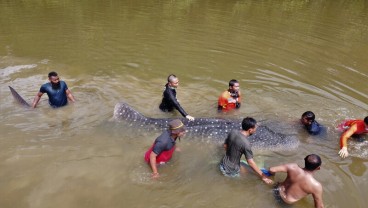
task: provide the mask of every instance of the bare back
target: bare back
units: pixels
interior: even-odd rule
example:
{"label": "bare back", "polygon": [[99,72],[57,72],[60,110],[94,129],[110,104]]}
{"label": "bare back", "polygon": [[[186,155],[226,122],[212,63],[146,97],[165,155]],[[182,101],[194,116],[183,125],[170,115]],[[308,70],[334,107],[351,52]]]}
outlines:
{"label": "bare back", "polygon": [[312,194],[315,202],[315,207],[323,207],[322,200],[322,186],[318,181],[314,179],[313,175],[313,171],[309,171],[299,167],[297,164],[285,164],[287,165],[278,166],[274,168],[281,168],[277,172],[281,171],[283,172],[287,172],[287,177],[284,182],[280,183],[279,188],[280,194],[282,199],[287,203],[291,204],[301,199],[309,194]]}

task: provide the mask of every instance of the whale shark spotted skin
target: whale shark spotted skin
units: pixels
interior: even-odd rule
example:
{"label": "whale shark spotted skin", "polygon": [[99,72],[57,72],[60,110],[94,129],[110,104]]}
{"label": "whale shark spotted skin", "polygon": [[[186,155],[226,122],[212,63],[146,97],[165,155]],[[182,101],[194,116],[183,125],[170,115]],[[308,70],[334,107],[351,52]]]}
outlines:
{"label": "whale shark spotted skin", "polygon": [[[211,118],[196,118],[195,121],[189,121],[184,118],[178,118],[183,122],[187,129],[186,137],[201,138],[209,141],[224,142],[229,132],[234,129],[241,129],[241,120],[233,119]],[[149,131],[161,131],[168,128],[168,123],[175,118],[151,118],[145,116],[124,102],[120,102],[115,105],[113,118],[118,121],[124,121],[132,128],[140,128]],[[298,138],[294,135],[288,135],[276,132],[264,125],[260,125],[257,129],[256,133],[248,137],[254,149],[267,150],[293,150],[297,148],[299,144]]]}

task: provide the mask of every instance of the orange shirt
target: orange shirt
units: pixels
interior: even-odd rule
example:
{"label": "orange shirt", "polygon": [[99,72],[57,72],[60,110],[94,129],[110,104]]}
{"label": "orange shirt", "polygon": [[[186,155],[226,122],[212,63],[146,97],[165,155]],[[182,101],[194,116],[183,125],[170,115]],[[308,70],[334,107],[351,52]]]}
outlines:
{"label": "orange shirt", "polygon": [[368,128],[366,128],[366,126],[363,120],[346,120],[341,126],[340,124],[340,128],[345,130],[345,132],[341,135],[340,140],[340,147],[346,147],[346,140],[349,139],[345,137],[346,133],[350,127],[354,124],[358,125],[357,126],[357,128],[354,134],[361,134],[368,133]]}
{"label": "orange shirt", "polygon": [[357,124],[357,131],[353,134],[359,134],[368,133],[368,129],[366,129],[365,124],[363,120],[349,120],[344,123],[344,127],[351,128],[349,127],[355,123]]}
{"label": "orange shirt", "polygon": [[239,91],[239,97],[235,98],[231,96],[231,93],[227,90],[220,95],[218,102],[219,109],[222,109],[222,111],[228,111],[236,108],[236,102],[240,104],[241,102],[241,95]]}

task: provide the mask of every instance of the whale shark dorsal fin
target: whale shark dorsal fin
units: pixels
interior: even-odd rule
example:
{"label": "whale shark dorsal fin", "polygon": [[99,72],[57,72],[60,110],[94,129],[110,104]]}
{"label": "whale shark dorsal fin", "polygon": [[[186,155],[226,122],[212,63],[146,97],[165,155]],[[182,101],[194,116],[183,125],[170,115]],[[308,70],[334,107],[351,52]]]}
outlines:
{"label": "whale shark dorsal fin", "polygon": [[31,107],[31,105],[24,100],[18,93],[17,91],[16,93],[16,90],[10,86],[9,85],[10,92],[11,90],[12,95],[17,102],[19,104],[26,107]]}

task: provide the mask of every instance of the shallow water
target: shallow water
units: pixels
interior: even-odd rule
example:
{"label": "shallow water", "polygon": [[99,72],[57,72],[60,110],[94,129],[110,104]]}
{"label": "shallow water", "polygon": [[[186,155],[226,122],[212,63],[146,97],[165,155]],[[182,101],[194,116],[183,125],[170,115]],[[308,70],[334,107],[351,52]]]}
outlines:
{"label": "shallow water", "polygon": [[[180,117],[179,113],[163,114],[157,109],[166,78],[171,72],[179,76],[178,98],[188,113],[195,117],[217,117],[216,102],[221,92],[225,90],[230,79],[238,79],[244,96],[242,108],[226,116],[232,118],[254,117],[262,123],[275,123],[278,130],[297,135],[300,141],[299,149],[281,151],[255,150],[256,162],[266,167],[288,162],[296,162],[303,167],[303,159],[307,154],[318,153],[324,162],[315,177],[323,184],[324,207],[365,207],[367,187],[368,141],[349,141],[351,157],[342,160],[337,156],[340,133],[334,128],[346,118],[363,118],[368,114],[367,93],[368,63],[366,56],[368,49],[368,14],[366,1],[245,1],[193,1],[112,1],[106,2],[51,1],[0,1],[0,133],[0,207],[241,207],[279,207],[272,196],[271,188],[252,175],[238,179],[224,178],[218,170],[217,165],[223,154],[221,143],[201,138],[183,138],[178,145],[182,151],[175,154],[171,162],[160,168],[161,176],[160,180],[150,180],[150,168],[143,162],[143,154],[160,133],[135,129],[112,119],[115,104],[123,100],[145,115],[151,117]],[[76,97],[77,102],[60,109],[51,109],[44,94],[36,110],[25,109],[15,104],[7,86],[13,86],[28,102],[32,101],[40,86],[47,81],[47,73],[52,70],[57,71]],[[326,129],[326,134],[319,136],[309,136],[298,123],[299,116],[306,110],[315,111],[318,120]],[[313,207],[312,196],[295,203],[295,207]],[[286,176],[281,174],[274,179],[279,182]]]}

